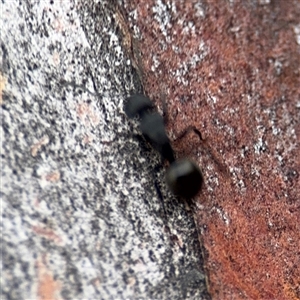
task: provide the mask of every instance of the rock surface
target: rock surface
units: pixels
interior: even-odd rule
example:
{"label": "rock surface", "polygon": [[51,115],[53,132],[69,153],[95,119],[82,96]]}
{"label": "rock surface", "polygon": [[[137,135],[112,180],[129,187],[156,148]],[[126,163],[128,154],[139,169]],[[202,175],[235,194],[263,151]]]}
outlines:
{"label": "rock surface", "polygon": [[202,142],[193,134],[173,144],[179,156],[191,156],[202,166],[206,185],[197,200],[198,208],[196,216],[204,246],[207,251],[206,266],[209,273],[210,292],[214,299],[300,299],[300,184],[299,180],[300,164],[299,140],[300,128],[300,2],[296,0],[284,1],[194,1],[124,0],[123,4],[140,51],[135,55],[146,93],[161,107],[161,99],[165,98],[168,105],[169,132],[174,138],[188,126],[194,126],[200,130],[206,141]]}
{"label": "rock surface", "polygon": [[4,299],[208,299],[202,254],[192,213],[166,189],[164,181],[164,169],[157,154],[143,139],[135,122],[129,122],[123,111],[123,99],[132,92],[141,92],[140,76],[133,67],[126,49],[127,38],[121,34],[125,24],[114,1],[33,1],[1,1],[0,6],[1,46],[0,50],[1,146],[2,261],[3,267],[1,291]]}

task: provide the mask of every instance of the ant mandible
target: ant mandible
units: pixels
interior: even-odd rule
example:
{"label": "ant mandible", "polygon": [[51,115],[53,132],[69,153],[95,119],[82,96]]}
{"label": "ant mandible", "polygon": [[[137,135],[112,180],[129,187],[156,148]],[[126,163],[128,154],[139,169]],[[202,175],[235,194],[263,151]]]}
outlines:
{"label": "ant mandible", "polygon": [[169,166],[166,172],[166,180],[170,190],[176,195],[188,199],[194,197],[200,190],[203,183],[203,176],[201,170],[194,162],[187,158],[178,160],[175,159],[174,152],[171,146],[170,141],[166,133],[163,118],[159,113],[155,111],[154,106],[150,99],[146,96],[142,94],[134,94],[126,99],[124,110],[127,116],[130,118],[138,117],[140,121],[140,128],[145,138],[161,155],[163,159],[169,161]]}

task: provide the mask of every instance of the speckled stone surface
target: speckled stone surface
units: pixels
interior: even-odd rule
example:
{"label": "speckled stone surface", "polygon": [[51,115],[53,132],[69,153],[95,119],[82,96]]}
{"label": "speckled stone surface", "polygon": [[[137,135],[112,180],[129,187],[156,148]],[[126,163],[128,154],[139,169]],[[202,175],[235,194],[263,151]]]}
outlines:
{"label": "speckled stone surface", "polygon": [[[1,291],[3,299],[209,299],[206,289],[206,279],[203,270],[202,254],[193,215],[184,204],[169,193],[164,182],[164,169],[157,154],[145,141],[139,132],[137,123],[128,121],[123,110],[123,99],[132,92],[141,91],[139,77],[126,52],[126,35],[121,38],[120,19],[116,19],[116,4],[112,1],[0,1],[1,16],[0,21],[1,34],[0,65],[1,162],[2,262],[3,266]],[[162,201],[164,201],[167,215],[163,212]]]}
{"label": "speckled stone surface", "polygon": [[205,187],[197,199],[197,222],[207,254],[206,267],[209,273],[210,291],[213,299],[300,299],[300,184],[299,180],[300,160],[300,2],[296,0],[283,1],[263,0],[239,1],[198,1],[124,0],[123,5],[140,51],[134,51],[146,93],[161,107],[163,97],[168,105],[168,129],[171,137],[175,139],[186,126],[194,126],[200,130],[205,140],[201,142],[196,135],[191,134],[173,144],[178,156],[192,156],[202,167],[205,180]]}

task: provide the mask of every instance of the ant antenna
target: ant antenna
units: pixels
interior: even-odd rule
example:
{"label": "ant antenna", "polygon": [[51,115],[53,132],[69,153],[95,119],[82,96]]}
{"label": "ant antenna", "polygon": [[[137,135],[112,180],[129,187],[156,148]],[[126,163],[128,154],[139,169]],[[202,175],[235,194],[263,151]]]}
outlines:
{"label": "ant antenna", "polygon": [[201,141],[205,141],[205,140],[202,136],[201,132],[194,126],[191,126],[191,125],[187,127],[184,131],[179,134],[180,135],[176,137],[175,141],[179,140],[186,136],[188,133],[193,132],[198,136]]}

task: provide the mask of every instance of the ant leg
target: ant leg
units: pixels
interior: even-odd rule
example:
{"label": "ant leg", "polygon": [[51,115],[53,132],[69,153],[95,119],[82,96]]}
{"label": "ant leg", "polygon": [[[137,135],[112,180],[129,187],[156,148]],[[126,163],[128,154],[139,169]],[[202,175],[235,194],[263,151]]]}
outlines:
{"label": "ant leg", "polygon": [[[160,181],[156,179],[158,178],[153,173],[154,184],[158,197],[162,205],[163,211],[165,227],[166,225],[168,228],[168,220],[167,211],[165,205],[164,197],[163,197],[159,182]],[[161,169],[161,165],[156,165],[154,169],[156,175],[157,174]]]}
{"label": "ant leg", "polygon": [[[164,122],[164,123],[166,126],[169,120],[168,111],[168,107],[166,99],[167,97],[166,93],[161,93],[160,95],[160,99],[159,103],[162,107],[161,115],[162,115]],[[157,106],[158,108],[158,105]]]}
{"label": "ant leg", "polygon": [[164,201],[162,194],[157,181],[155,179],[154,184],[155,188],[158,195],[158,197],[160,200],[161,201],[164,213],[164,214],[166,225],[168,224],[167,214]]}
{"label": "ant leg", "polygon": [[167,124],[169,120],[168,110],[168,106],[166,100],[166,94],[163,94],[162,97],[161,101],[162,103],[162,114],[164,119],[164,123]]}

